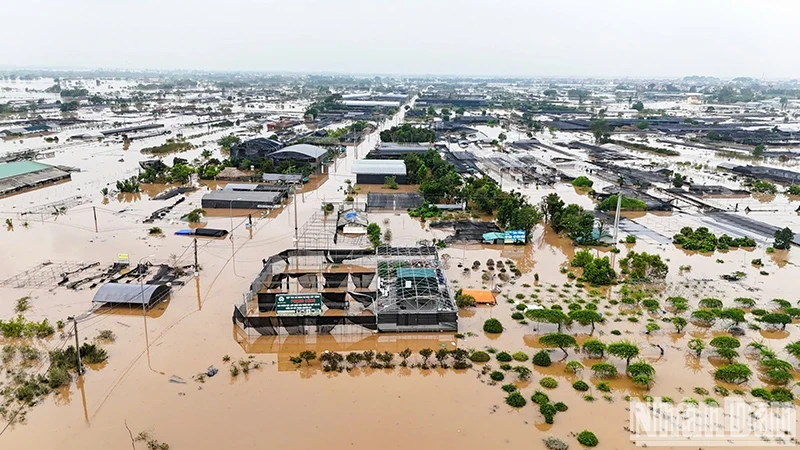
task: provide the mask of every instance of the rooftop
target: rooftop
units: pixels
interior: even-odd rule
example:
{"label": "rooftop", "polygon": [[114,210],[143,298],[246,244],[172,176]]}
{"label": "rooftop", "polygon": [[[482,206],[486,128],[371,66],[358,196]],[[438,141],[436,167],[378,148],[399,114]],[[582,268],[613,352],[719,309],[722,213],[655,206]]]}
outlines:
{"label": "rooftop", "polygon": [[327,154],[327,150],[319,147],[307,144],[298,144],[289,146],[277,151],[273,152],[270,156],[274,157],[279,155],[291,153],[296,153],[304,155],[311,158],[318,158],[326,154]]}
{"label": "rooftop", "polygon": [[405,162],[401,160],[357,160],[353,162],[352,173],[355,174],[375,174],[398,175],[405,175],[407,174]]}
{"label": "rooftop", "polygon": [[26,174],[50,168],[53,166],[32,161],[19,161],[4,164],[0,164],[0,179]]}

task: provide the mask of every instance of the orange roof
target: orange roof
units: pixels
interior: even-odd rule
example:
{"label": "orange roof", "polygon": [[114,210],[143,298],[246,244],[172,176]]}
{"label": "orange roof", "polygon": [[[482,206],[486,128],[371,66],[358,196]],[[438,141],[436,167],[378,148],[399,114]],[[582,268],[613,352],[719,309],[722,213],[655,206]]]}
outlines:
{"label": "orange roof", "polygon": [[496,302],[494,295],[490,291],[486,290],[474,290],[462,289],[462,295],[469,295],[475,299],[476,303],[481,304],[495,304]]}

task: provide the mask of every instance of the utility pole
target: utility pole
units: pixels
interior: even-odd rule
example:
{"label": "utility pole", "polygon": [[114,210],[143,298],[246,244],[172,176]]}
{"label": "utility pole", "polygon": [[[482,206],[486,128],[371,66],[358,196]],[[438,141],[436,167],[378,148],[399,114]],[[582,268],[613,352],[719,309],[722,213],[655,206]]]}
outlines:
{"label": "utility pole", "polygon": [[616,245],[618,237],[618,232],[620,216],[621,209],[622,191],[620,190],[617,195],[617,201],[615,217],[614,226],[614,236],[613,238]]}
{"label": "utility pole", "polygon": [[98,233],[98,227],[96,211],[96,207],[93,206],[92,209],[93,209],[94,223],[95,228],[95,232]]}
{"label": "utility pole", "polygon": [[79,338],[78,335],[77,320],[74,316],[70,318],[73,323],[73,330],[75,338],[76,361],[77,365],[77,374],[81,376],[84,372],[81,361],[80,356]]}
{"label": "utility pole", "polygon": [[197,243],[197,238],[195,237],[193,241],[194,259],[194,267],[196,272],[200,271],[199,270],[198,260]]}
{"label": "utility pole", "polygon": [[293,190],[294,196],[293,202],[294,206],[294,219],[295,241],[295,249],[298,250],[299,248],[299,237],[298,220],[297,203],[296,198],[297,200],[296,192],[297,186],[295,186]]}

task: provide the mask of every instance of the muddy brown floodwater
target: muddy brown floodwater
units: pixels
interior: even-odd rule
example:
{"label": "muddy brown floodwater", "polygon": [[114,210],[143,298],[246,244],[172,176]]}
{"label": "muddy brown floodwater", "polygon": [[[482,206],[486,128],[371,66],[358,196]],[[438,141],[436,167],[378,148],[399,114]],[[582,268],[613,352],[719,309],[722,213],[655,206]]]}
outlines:
{"label": "muddy brown floodwater", "polygon": [[[198,244],[199,274],[144,317],[137,309],[99,309],[78,325],[81,340],[90,341],[100,330],[111,329],[117,341],[105,345],[111,358],[66,388],[48,396],[28,412],[25,423],[11,425],[0,437],[0,449],[125,449],[131,445],[128,427],[135,434],[147,430],[174,449],[346,448],[515,449],[542,448],[541,439],[551,434],[580,449],[573,434],[588,428],[598,436],[601,449],[633,448],[627,430],[629,415],[625,396],[714,397],[712,372],[720,361],[687,353],[686,342],[694,336],[709,339],[723,331],[719,324],[709,330],[690,324],[682,334],[653,314],[662,329],[645,335],[648,312],[637,315],[608,299],[619,299],[618,288],[592,290],[574,285],[561,270],[575,253],[572,243],[540,225],[528,246],[455,245],[440,252],[449,256],[447,275],[455,287],[498,288],[497,306],[463,309],[459,314],[460,339],[451,334],[371,334],[340,336],[268,336],[246,339],[231,322],[232,310],[261,268],[261,260],[292,246],[295,222],[305,223],[324,201],[342,201],[353,158],[351,151],[324,175],[313,179],[297,197],[297,219],[292,205],[266,214],[253,213],[253,228],[246,228],[246,212],[219,210],[206,216],[207,226],[228,229],[234,223],[232,239],[201,239]],[[656,368],[655,383],[649,392],[631,384],[623,374],[608,382],[612,392],[577,392],[570,385],[579,378],[595,385],[588,367],[596,361],[569,348],[566,359],[558,349],[551,353],[554,363],[548,368],[533,367],[530,360],[518,363],[534,370],[530,381],[519,381],[509,372],[506,381],[515,383],[528,400],[544,375],[558,379],[558,387],[547,392],[551,399],[570,406],[548,426],[533,403],[514,410],[504,403],[505,392],[478,374],[484,363],[467,370],[406,368],[357,370],[339,373],[324,373],[317,361],[297,367],[287,359],[306,349],[317,351],[414,351],[411,361],[418,361],[420,348],[496,349],[532,355],[541,348],[538,338],[555,327],[520,323],[511,318],[517,304],[536,300],[545,305],[595,299],[607,320],[593,334],[606,342],[626,338],[640,344],[643,358]],[[123,252],[133,261],[193,263],[192,239],[172,234],[187,225],[179,217],[199,205],[205,187],[193,193],[165,219],[154,224],[164,229],[163,236],[150,236],[141,220],[166,203],[147,200],[163,189],[153,189],[137,195],[102,200],[91,181],[91,202],[70,208],[65,215],[13,216],[28,196],[1,200],[0,210],[12,212],[14,230],[0,232],[5,258],[0,267],[0,279],[7,279],[44,262],[112,262]],[[765,247],[702,255],[641,238],[634,246],[618,246],[662,255],[671,268],[658,300],[678,294],[694,305],[703,297],[717,297],[729,306],[736,297],[754,297],[761,307],[774,297],[796,302],[797,252],[765,253]],[[44,270],[20,288],[1,286],[0,318],[12,317],[16,297],[32,296],[28,318],[58,320],[91,310],[92,289],[69,291],[54,285],[58,275]],[[446,235],[402,214],[371,214],[370,219],[382,225],[387,218],[397,245]],[[748,330],[742,344],[761,340],[787,359],[782,346],[800,338],[797,325],[789,325],[784,333]],[[514,263],[523,275],[508,282],[481,279],[488,258]],[[248,357],[261,367],[232,378],[228,366]],[[588,202],[568,185],[560,185],[553,189],[538,189],[536,195],[571,192],[570,201]],[[484,320],[497,317],[506,329],[500,336],[482,332]],[[58,334],[36,345],[48,350],[69,342],[70,337]],[[568,360],[579,360],[588,368],[576,376],[563,370]],[[203,383],[191,379],[213,365],[221,370]],[[720,275],[739,270],[747,275],[740,282],[723,282]],[[587,338],[591,328],[575,325],[569,331],[581,342]],[[650,223],[682,219],[648,214],[642,219]],[[752,258],[764,258],[763,270],[749,264]],[[692,394],[695,385],[711,391],[707,396]],[[742,390],[764,385],[756,376]],[[611,357],[619,372],[624,373],[624,362]],[[92,207],[96,207],[99,232],[95,233]],[[360,149],[376,144],[373,134]],[[479,260],[481,269],[463,271]],[[607,250],[595,249],[597,255],[610,255]],[[755,359],[741,358],[755,368]],[[596,401],[583,400],[590,393]],[[655,344],[665,347],[663,356]]]}

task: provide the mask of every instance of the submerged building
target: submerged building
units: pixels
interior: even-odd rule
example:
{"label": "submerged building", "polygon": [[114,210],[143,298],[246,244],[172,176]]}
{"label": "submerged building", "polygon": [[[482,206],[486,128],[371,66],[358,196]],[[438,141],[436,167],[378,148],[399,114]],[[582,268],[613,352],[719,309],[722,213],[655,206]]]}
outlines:
{"label": "submerged building", "polygon": [[26,190],[71,179],[70,173],[52,166],[32,161],[20,161],[0,164],[0,196],[10,195],[16,193]]}
{"label": "submerged building", "polygon": [[251,285],[242,303],[234,307],[233,322],[248,335],[335,334],[353,334],[375,332],[437,332],[458,330],[458,314],[453,292],[447,280],[435,246],[423,245],[418,247],[396,247],[382,246],[375,249],[296,249],[288,250],[264,260],[263,268]]}

